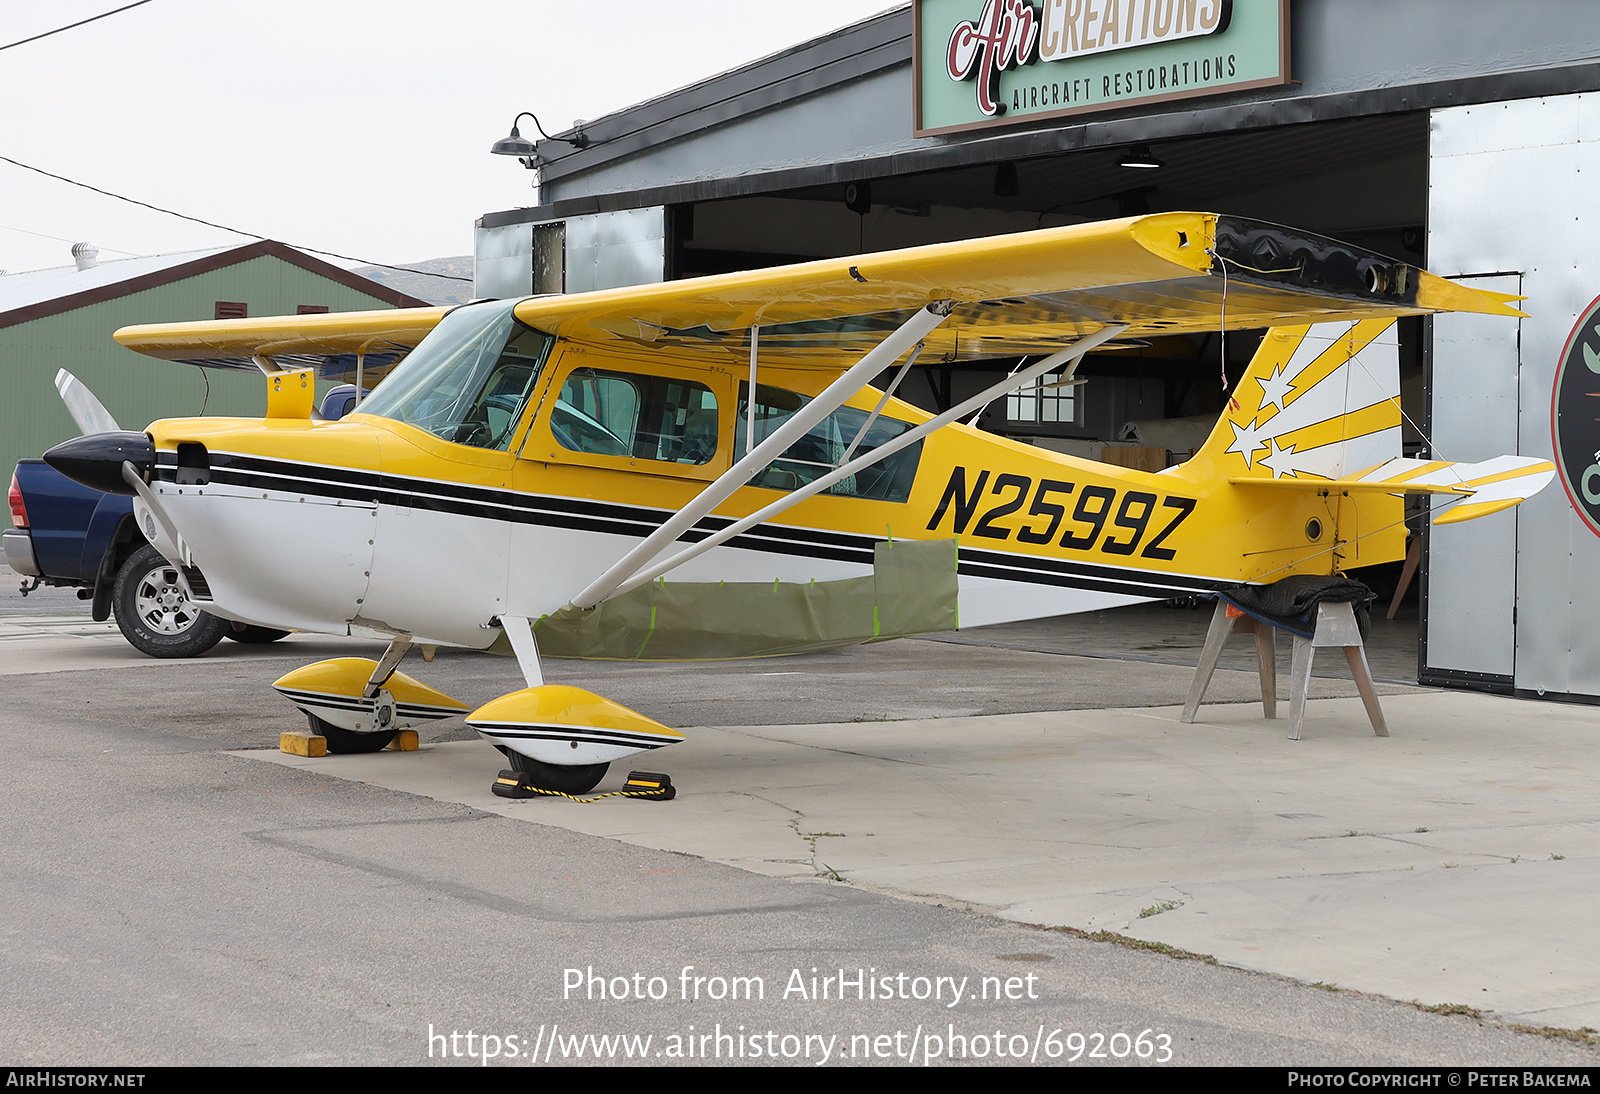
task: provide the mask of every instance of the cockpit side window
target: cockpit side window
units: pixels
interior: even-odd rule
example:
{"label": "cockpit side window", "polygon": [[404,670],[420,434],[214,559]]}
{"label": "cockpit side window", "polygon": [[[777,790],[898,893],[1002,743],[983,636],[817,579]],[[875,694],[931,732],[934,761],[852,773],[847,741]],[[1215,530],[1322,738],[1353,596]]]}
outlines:
{"label": "cockpit side window", "polygon": [[[869,412],[850,407],[841,407],[823,419],[749,481],[752,486],[792,491],[830,473],[849,459],[853,461],[913,428],[909,423],[879,415],[868,428]],[[827,487],[824,494],[901,503],[907,502],[920,459],[921,440]],[[759,444],[811,400],[799,393],[757,384],[755,406],[755,443]],[[746,454],[749,413],[749,384],[741,381],[734,461]]]}
{"label": "cockpit side window", "polygon": [[575,452],[696,465],[706,464],[715,456],[718,436],[717,402],[713,391],[700,383],[659,376],[579,368],[567,375],[550,420],[552,434],[561,446]]}
{"label": "cockpit side window", "polygon": [[451,313],[361,406],[363,412],[393,419],[420,428],[448,442],[489,450],[507,450],[554,339],[521,323],[513,315],[514,302],[466,307]]}

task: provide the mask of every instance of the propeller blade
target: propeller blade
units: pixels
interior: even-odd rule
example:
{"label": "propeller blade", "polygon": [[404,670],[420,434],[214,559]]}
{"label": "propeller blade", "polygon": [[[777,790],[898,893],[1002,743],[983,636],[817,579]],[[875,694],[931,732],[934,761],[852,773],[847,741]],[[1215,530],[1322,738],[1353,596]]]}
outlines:
{"label": "propeller blade", "polygon": [[60,369],[56,377],[55,385],[69,413],[83,435],[120,431],[120,427],[112,416],[104,407],[86,385],[65,369]]}

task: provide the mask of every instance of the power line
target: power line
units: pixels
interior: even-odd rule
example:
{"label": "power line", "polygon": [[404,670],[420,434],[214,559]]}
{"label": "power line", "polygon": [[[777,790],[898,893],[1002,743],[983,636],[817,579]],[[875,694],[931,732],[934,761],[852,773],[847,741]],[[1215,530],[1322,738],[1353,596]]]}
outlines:
{"label": "power line", "polygon": [[[115,199],[168,215],[250,238],[265,240],[270,237],[185,214],[106,190],[0,155],[0,161],[60,181]],[[302,245],[288,244],[299,250],[392,270],[430,277],[468,282],[473,279],[463,277],[392,265]]]}
{"label": "power line", "polygon": [[1,51],[42,39],[140,6],[152,0],[135,0],[135,2],[127,4],[122,7],[93,16],[85,19],[14,42],[0,46]]}
{"label": "power line", "polygon": [[[19,228],[12,225],[0,224],[0,230],[8,230],[65,243],[72,244],[76,241],[62,237],[55,236],[26,229]],[[100,249],[135,257],[139,257],[137,253],[125,251],[101,244]]]}

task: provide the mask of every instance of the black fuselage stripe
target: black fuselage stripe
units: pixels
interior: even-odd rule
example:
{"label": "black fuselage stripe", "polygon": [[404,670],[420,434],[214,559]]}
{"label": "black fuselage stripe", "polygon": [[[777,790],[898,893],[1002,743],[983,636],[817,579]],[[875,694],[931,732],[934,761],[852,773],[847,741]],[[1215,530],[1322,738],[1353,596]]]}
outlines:
{"label": "black fuselage stripe", "polygon": [[[507,522],[644,538],[672,515],[659,510],[398,477],[263,458],[213,452],[211,479],[220,484],[416,509]],[[959,550],[960,574],[1027,584],[1074,588],[1157,599],[1210,591],[1228,582],[1168,573],[963,547]],[[766,553],[836,560],[871,566],[878,539],[870,536],[783,527],[757,526],[728,540],[727,546]],[[732,518],[705,517],[679,539],[696,543],[735,522]],[[164,464],[159,477],[173,482],[176,467]]]}
{"label": "black fuselage stripe", "polygon": [[[277,483],[292,483],[291,489],[309,493],[311,484],[367,487],[360,500],[432,508],[440,507],[439,503],[475,502],[494,507],[591,517],[655,529],[672,516],[673,512],[589,500],[538,495],[429,480],[408,478],[216,452],[212,457],[213,479],[285,489]],[[748,536],[860,549],[862,542],[873,543],[871,537],[814,529],[757,527],[744,534]],[[696,523],[693,530],[703,536],[734,524],[734,518],[707,516]],[[269,480],[242,478],[251,473],[273,477]]]}
{"label": "black fuselage stripe", "polygon": [[1115,581],[1071,575],[1037,572],[1024,576],[983,566],[964,564],[959,569],[960,574],[1009,581],[1126,595],[1151,599],[1166,599],[1193,594],[1195,590],[1182,587],[1141,584],[1130,581]]}
{"label": "black fuselage stripe", "polygon": [[1198,577],[1107,566],[1091,563],[1044,557],[1011,555],[982,549],[962,548],[959,553],[963,572],[968,572],[968,566],[1039,574],[1066,575],[1112,581],[1123,581],[1154,586],[1168,586],[1186,591],[1208,591],[1231,583]]}

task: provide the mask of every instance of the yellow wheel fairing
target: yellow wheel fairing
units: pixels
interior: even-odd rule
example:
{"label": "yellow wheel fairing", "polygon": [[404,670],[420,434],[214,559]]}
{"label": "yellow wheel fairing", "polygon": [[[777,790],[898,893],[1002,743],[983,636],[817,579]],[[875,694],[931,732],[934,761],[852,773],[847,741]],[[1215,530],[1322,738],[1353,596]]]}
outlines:
{"label": "yellow wheel fairing", "polygon": [[[390,676],[374,699],[365,697],[363,693],[378,662],[364,658],[338,658],[315,663],[292,671],[274,682],[273,687],[306,713],[343,728],[355,730],[394,729],[465,714],[469,706],[399,671]],[[380,726],[372,725],[375,714],[388,719]]]}
{"label": "yellow wheel fairing", "polygon": [[466,723],[492,744],[549,764],[572,766],[604,763],[682,741],[685,735],[621,705],[584,689],[563,685],[544,685],[520,690],[498,698],[470,713]]}

